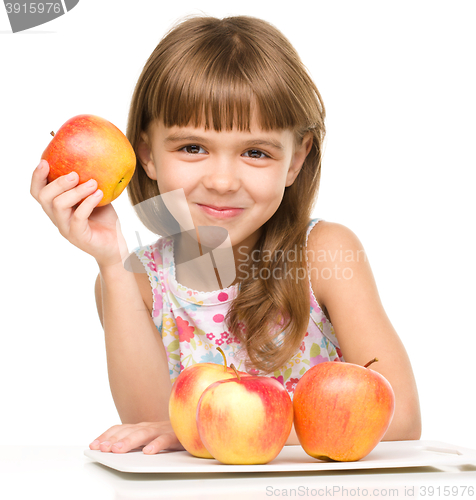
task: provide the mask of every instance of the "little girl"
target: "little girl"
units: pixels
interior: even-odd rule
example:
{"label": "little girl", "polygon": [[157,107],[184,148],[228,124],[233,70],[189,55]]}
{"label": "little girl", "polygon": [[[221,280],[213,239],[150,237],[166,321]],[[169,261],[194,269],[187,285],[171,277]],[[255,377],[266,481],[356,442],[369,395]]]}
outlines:
{"label": "little girl", "polygon": [[[127,135],[137,154],[137,169],[128,188],[129,197],[144,225],[161,236],[155,243],[136,249],[123,265],[124,245],[113,206],[96,207],[103,196],[94,180],[80,186],[75,171],[47,184],[48,164],[43,159],[32,177],[31,192],[64,237],[95,258],[100,269],[96,283],[97,308],[105,334],[109,378],[112,395],[123,425],[113,426],[91,443],[90,449],[119,453],[141,448],[149,455],[164,449],[183,449],[173,431],[168,418],[168,402],[173,382],[184,368],[199,362],[223,363],[217,345],[238,368],[253,374],[272,376],[282,383],[292,398],[296,383],[309,368],[324,361],[364,364],[377,356],[379,361],[371,367],[388,378],[396,395],[396,411],[384,440],[420,439],[421,423],[417,389],[408,356],[382,306],[368,261],[358,238],[343,225],[310,218],[318,191],[325,129],[325,109],[319,93],[291,44],[276,28],[259,19],[243,16],[221,19],[198,17],[183,20],[162,39],[148,60],[137,83],[130,108]],[[212,260],[217,286],[205,282],[188,264],[212,255],[204,250],[204,228],[223,228],[232,248],[234,280],[223,283],[219,265]],[[176,227],[164,222],[163,195],[182,194],[193,231],[178,217],[172,218]],[[293,429],[286,444],[299,444]]]}

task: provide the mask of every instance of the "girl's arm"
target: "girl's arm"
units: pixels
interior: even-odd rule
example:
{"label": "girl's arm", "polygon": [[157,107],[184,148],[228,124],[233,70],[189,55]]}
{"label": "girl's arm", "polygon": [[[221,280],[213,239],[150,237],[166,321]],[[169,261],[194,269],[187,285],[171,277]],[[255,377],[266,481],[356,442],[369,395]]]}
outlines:
{"label": "girl's arm", "polygon": [[95,439],[90,445],[91,449],[106,452],[123,453],[142,448],[145,454],[154,454],[164,449],[183,450],[170,424],[168,412],[168,406],[172,384],[170,380],[167,356],[161,337],[151,318],[152,302],[152,294],[148,277],[143,271],[143,267],[136,255],[132,253],[130,263],[134,272],[125,270],[122,263],[108,267],[100,265],[100,272],[96,280],[95,289],[96,302],[99,316],[104,329],[106,346],[108,373],[111,391],[122,425],[113,426]]}
{"label": "girl's arm", "polygon": [[353,232],[341,224],[319,221],[310,233],[308,243],[308,256],[311,273],[311,282],[317,302],[328,312],[346,362],[363,365],[375,357],[380,361],[372,365],[372,369],[382,374],[390,383],[394,391],[396,400],[394,417],[385,435],[383,440],[408,440],[419,439],[421,435],[421,418],[417,388],[411,365],[405,349],[383,308],[372,272],[361,243]]}
{"label": "girl's arm", "polygon": [[[154,324],[145,301],[152,297],[149,281],[146,274],[135,273],[125,270],[122,262],[109,267],[100,266],[100,272],[96,281],[95,293],[99,316],[104,329],[106,348],[108,373],[111,392],[122,423],[129,424],[151,421],[158,422],[168,420],[168,403],[171,389],[171,385],[167,357],[160,334]],[[143,266],[134,254],[132,258],[138,260],[136,265]]]}
{"label": "girl's arm", "polygon": [[[79,177],[76,172],[47,183],[49,167],[44,159],[33,173],[30,191],[62,235],[71,243],[96,259],[100,272],[96,287],[97,304],[105,334],[109,380],[113,397],[123,426],[115,426],[101,435],[99,440],[110,440],[109,445],[93,444],[90,448],[105,451],[124,452],[136,447],[153,442],[155,448],[181,449],[181,446],[171,428],[168,419],[168,403],[171,387],[166,353],[161,339],[144,303],[139,283],[143,283],[144,278],[124,268],[122,259],[127,250],[116,213],[111,204],[101,207],[97,206],[103,195],[97,190],[97,181],[78,185]],[[119,436],[124,439],[122,448],[112,449],[110,445],[118,441]],[[147,291],[151,295],[150,284]]]}

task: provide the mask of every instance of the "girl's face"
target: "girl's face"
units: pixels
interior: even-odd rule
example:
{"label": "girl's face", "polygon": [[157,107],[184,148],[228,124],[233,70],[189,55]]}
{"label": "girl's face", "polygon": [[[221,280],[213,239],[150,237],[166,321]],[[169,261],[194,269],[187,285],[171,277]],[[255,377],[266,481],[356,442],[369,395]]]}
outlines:
{"label": "girl's face", "polygon": [[221,226],[228,231],[233,247],[244,246],[251,248],[259,238],[261,226],[277,211],[283,197],[285,188],[294,182],[312,145],[312,134],[305,136],[301,145],[296,145],[292,130],[264,131],[253,123],[250,132],[236,130],[219,132],[203,128],[173,126],[169,128],[159,121],[152,123],[148,135],[143,133],[138,155],[149,178],[156,180],[161,194],[183,188],[194,226]]}

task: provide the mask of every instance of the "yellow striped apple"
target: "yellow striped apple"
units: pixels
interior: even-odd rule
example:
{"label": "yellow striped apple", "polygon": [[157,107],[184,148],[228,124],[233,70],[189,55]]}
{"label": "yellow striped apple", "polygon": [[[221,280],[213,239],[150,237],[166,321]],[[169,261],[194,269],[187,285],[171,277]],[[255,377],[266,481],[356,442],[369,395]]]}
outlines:
{"label": "yellow striped apple", "polygon": [[103,193],[103,197],[97,206],[103,206],[109,204],[121,194],[131,179],[136,167],[136,157],[133,149],[127,138],[118,128],[108,121],[95,115],[82,114],[74,117],[65,122],[56,133],[52,132],[53,137],[41,157],[47,161],[49,165],[48,183],[73,171],[79,175],[79,185],[91,179],[96,179],[99,188]]}
{"label": "yellow striped apple", "polygon": [[264,464],[273,460],[283,448],[290,434],[293,421],[293,410],[291,398],[283,386],[277,380],[270,377],[258,376],[240,377],[238,373],[235,378],[215,382],[204,391],[199,402],[197,412],[197,424],[200,437],[206,448],[216,459],[225,464]]}
{"label": "yellow striped apple", "polygon": [[395,397],[392,387],[385,377],[367,367],[378,359],[374,359],[364,366],[349,363],[331,362],[324,362],[314,366],[303,375],[296,386],[293,401],[295,430],[300,443],[306,453],[317,459],[339,461],[357,461],[369,454],[381,440],[389,426],[393,417],[395,405]]}
{"label": "yellow striped apple", "polygon": [[[235,372],[232,368],[227,367],[225,354],[222,349],[218,347],[224,359],[224,365],[220,365],[215,363],[197,363],[184,369],[177,378],[173,385],[169,401],[169,416],[172,427],[178,439],[184,448],[191,454],[200,458],[214,458],[205,447],[201,440],[198,432],[196,420],[197,406],[200,398],[203,392],[208,386],[217,381],[236,377]],[[250,376],[246,373],[240,372],[243,377]]]}

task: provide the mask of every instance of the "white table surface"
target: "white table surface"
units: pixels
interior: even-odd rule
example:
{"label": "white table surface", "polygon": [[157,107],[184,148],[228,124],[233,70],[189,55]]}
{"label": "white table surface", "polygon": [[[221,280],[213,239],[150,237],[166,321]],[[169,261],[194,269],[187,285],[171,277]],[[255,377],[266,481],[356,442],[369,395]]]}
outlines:
{"label": "white table surface", "polygon": [[[259,473],[158,474],[154,473],[140,474],[119,472],[93,461],[84,455],[85,446],[0,446],[0,499],[97,500],[115,500],[166,499],[247,500],[274,498],[358,498],[375,496],[399,498],[414,497],[429,498],[440,497],[476,499],[476,463],[464,465],[335,471]],[[472,487],[473,495],[467,487]]]}

